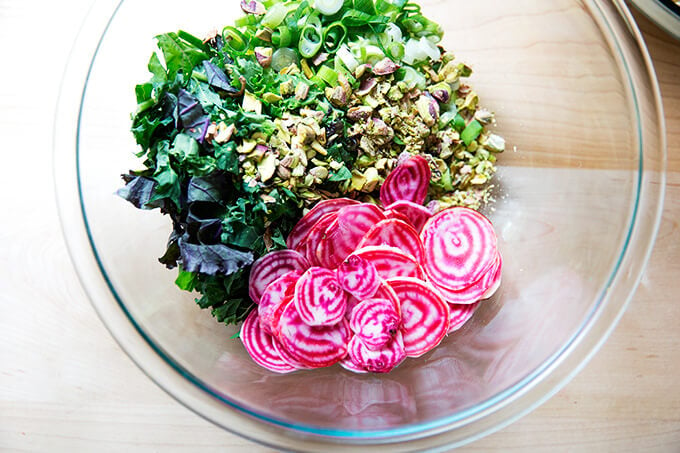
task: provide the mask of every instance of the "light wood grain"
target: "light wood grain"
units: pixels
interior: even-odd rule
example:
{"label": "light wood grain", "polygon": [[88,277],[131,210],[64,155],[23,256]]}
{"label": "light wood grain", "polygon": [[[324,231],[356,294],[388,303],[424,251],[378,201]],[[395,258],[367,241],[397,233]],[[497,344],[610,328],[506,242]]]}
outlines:
{"label": "light wood grain", "polygon": [[[52,199],[49,122],[58,87],[58,72],[90,0],[61,2],[0,0],[0,40],[4,66],[0,74],[0,136],[4,139],[0,198],[2,209],[0,268],[0,451],[210,451],[263,452],[270,451],[217,428],[189,411],[154,385],[120,350],[96,316],[83,293],[68,258]],[[664,99],[668,132],[669,166],[668,191],[660,233],[648,270],[632,303],[610,340],[583,371],[558,394],[534,412],[506,428],[465,448],[464,451],[546,451],[569,452],[632,451],[680,452],[680,391],[676,385],[680,369],[680,303],[680,223],[680,43],[670,39],[640,15],[636,15],[644,32],[659,76]],[[41,57],[34,63],[23,57],[26,52]]]}

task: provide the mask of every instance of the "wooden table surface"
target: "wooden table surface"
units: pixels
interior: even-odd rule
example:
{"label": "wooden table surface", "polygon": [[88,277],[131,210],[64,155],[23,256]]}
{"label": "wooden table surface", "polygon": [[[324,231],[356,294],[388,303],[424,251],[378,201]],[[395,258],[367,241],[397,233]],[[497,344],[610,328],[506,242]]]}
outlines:
{"label": "wooden table surface", "polygon": [[[51,118],[61,71],[70,46],[90,0],[63,2],[0,0],[0,132],[2,151],[0,254],[0,451],[216,451],[257,452],[270,451],[225,432],[183,407],[151,382],[118,347],[96,315],[83,292],[69,260],[58,223],[51,182]],[[540,451],[563,452],[639,451],[680,452],[680,302],[680,43],[671,39],[646,19],[636,14],[653,58],[662,90],[668,131],[669,169],[666,203],[658,239],[647,272],[629,308],[611,338],[584,370],[556,396],[520,421],[463,449],[467,451]]]}

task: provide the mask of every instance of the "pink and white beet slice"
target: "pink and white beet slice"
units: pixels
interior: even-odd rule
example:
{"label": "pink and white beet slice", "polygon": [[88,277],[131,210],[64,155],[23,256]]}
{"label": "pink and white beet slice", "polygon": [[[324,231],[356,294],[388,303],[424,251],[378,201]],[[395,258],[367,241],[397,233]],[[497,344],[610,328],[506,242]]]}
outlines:
{"label": "pink and white beet slice", "polygon": [[477,212],[468,208],[454,207],[440,212],[428,220],[421,233],[422,242],[426,251],[424,263],[424,269],[431,282],[439,287],[445,288],[455,291],[464,289],[480,279],[496,262],[498,255],[496,235],[489,220]]}
{"label": "pink and white beet slice", "polygon": [[386,373],[392,370],[403,361],[406,357],[405,347],[401,333],[399,331],[390,341],[381,348],[377,350],[370,349],[362,342],[361,338],[355,335],[349,342],[348,349],[348,353],[351,360],[358,368],[377,373]]}
{"label": "pink and white beet slice", "polygon": [[351,334],[347,321],[343,318],[340,322],[332,326],[313,327],[305,323],[301,318],[294,304],[289,304],[285,309],[281,317],[279,339],[282,345],[297,362],[306,367],[317,368],[333,365],[342,359],[347,353],[347,347]]}
{"label": "pink and white beet slice", "polygon": [[363,301],[354,308],[349,321],[350,328],[368,349],[375,351],[384,347],[396,334],[399,330],[400,324],[400,316],[392,302],[385,299],[368,299]]}
{"label": "pink and white beet slice", "polygon": [[413,155],[402,161],[386,178],[380,189],[380,199],[384,207],[397,201],[404,200],[413,202],[422,205],[426,198],[431,178],[431,170],[426,159],[419,155]]}
{"label": "pink and white beet slice", "polygon": [[366,203],[356,205],[346,206],[340,209],[337,219],[327,227],[325,237],[321,240],[317,249],[317,258],[320,265],[329,269],[334,269],[351,253],[355,250],[358,244],[371,227],[380,221],[385,219],[381,209],[372,204]]}
{"label": "pink and white beet slice", "polygon": [[318,203],[298,222],[289,235],[286,241],[288,249],[296,249],[299,244],[304,240],[311,227],[322,217],[328,213],[336,212],[343,207],[360,203],[355,200],[344,198],[324,200]]}
{"label": "pink and white beet slice", "polygon": [[251,269],[249,279],[249,295],[254,302],[258,304],[267,286],[276,279],[289,272],[294,271],[304,271],[311,266],[307,259],[299,253],[293,250],[280,250],[266,254],[254,262]]}
{"label": "pink and white beet slice", "polygon": [[311,326],[327,326],[336,324],[344,318],[346,307],[346,296],[338,281],[334,272],[321,267],[311,267],[296,281],[294,293],[294,303],[302,321]]}
{"label": "pink and white beet slice", "polygon": [[422,242],[418,233],[412,226],[402,220],[394,219],[386,219],[375,224],[365,235],[357,247],[361,248],[369,246],[391,246],[399,249],[411,255],[420,263],[423,261],[425,253]]}
{"label": "pink and white beet slice", "polygon": [[257,309],[261,326],[268,334],[277,335],[274,326],[276,318],[279,318],[283,305],[291,300],[294,293],[295,285],[302,273],[298,271],[292,271],[283,275],[272,282],[267,286],[261,298]]}
{"label": "pink and white beet slice", "polygon": [[352,255],[357,256],[371,262],[382,279],[387,279],[395,277],[411,277],[423,279],[424,275],[423,269],[418,261],[411,255],[397,248],[383,245],[384,246],[372,246],[364,247],[353,252]]}
{"label": "pink and white beet slice", "polygon": [[364,299],[372,297],[375,293],[380,285],[381,280],[375,267],[371,262],[357,255],[349,255],[340,265],[336,271],[338,280],[342,288],[350,294],[358,299]]}
{"label": "pink and white beet slice", "polygon": [[257,311],[253,309],[241,326],[240,334],[240,338],[246,350],[254,361],[259,365],[271,371],[278,373],[289,373],[297,369],[282,359],[276,350],[274,344],[277,340],[266,332],[261,328]]}
{"label": "pink and white beet slice", "polygon": [[402,327],[404,345],[407,356],[412,357],[419,357],[437,346],[448,332],[449,324],[449,306],[429,284],[418,279],[397,277],[386,281],[398,297],[401,305]]}

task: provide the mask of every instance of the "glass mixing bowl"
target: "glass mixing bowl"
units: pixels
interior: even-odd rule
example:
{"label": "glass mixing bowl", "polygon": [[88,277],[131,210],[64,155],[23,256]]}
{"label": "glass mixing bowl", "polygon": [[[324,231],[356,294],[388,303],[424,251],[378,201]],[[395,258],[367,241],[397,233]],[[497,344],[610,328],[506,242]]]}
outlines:
{"label": "glass mixing bowl", "polygon": [[157,263],[170,230],[169,220],[155,211],[139,211],[113,194],[122,183],[118,175],[138,166],[134,141],[129,131],[135,84],[147,79],[146,66],[156,34],[181,28],[199,35],[234,20],[239,3],[213,0],[146,2],[100,0],[95,3],[77,41],[66,72],[55,123],[55,171],[59,206],[66,238],[80,278],[102,320],[127,353],[161,387],[192,410],[228,430],[264,444],[290,450],[325,451],[330,449],[368,451],[389,447],[392,451],[447,448],[463,444],[505,425],[546,400],[584,365],[613,329],[640,278],[654,239],[663,199],[665,160],[664,126],[657,85],[649,58],[630,13],[621,1],[577,0],[490,0],[462,1],[422,0],[423,10],[446,29],[443,44],[475,69],[472,81],[486,107],[497,112],[497,132],[507,138],[507,151],[500,157],[495,202],[487,212],[496,227],[505,263],[502,286],[463,329],[447,337],[437,349],[418,359],[409,359],[388,375],[355,375],[338,367],[276,376],[253,363],[239,341],[230,339],[237,329],[220,325],[194,304],[192,295],[178,290],[173,283],[175,274]]}

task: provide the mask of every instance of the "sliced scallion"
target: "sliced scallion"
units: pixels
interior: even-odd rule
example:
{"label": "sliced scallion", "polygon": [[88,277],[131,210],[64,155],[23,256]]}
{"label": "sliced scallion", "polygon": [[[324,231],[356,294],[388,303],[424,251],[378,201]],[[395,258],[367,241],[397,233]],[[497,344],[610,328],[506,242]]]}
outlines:
{"label": "sliced scallion", "polygon": [[342,0],[316,0],[314,4],[315,9],[322,14],[327,16],[331,16],[335,14],[342,8],[344,1]]}
{"label": "sliced scallion", "polygon": [[344,42],[347,37],[347,29],[342,22],[338,21],[329,25],[326,29],[324,33],[324,46],[325,50],[329,53],[335,53]]}

